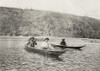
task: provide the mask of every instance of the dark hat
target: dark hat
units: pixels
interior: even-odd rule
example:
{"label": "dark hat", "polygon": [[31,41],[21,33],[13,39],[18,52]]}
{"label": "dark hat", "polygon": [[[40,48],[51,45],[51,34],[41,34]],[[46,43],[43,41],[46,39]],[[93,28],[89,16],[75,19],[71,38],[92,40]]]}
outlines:
{"label": "dark hat", "polygon": [[33,39],[34,39],[34,37],[30,37]]}
{"label": "dark hat", "polygon": [[49,40],[49,38],[45,38],[44,40]]}
{"label": "dark hat", "polygon": [[66,39],[61,39],[64,40]]}
{"label": "dark hat", "polygon": [[36,38],[32,37],[28,40],[34,40]]}

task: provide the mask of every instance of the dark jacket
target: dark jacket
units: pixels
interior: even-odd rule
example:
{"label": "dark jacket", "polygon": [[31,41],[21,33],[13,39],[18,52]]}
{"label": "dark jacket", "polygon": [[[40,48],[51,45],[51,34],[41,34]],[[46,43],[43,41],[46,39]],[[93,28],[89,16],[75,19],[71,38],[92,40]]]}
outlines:
{"label": "dark jacket", "polygon": [[[32,47],[36,47],[34,46],[38,44],[37,43],[35,39],[30,38],[28,43],[26,44],[29,45]],[[31,42],[32,42],[32,43],[31,44]]]}
{"label": "dark jacket", "polygon": [[66,44],[66,43],[63,39],[60,44],[60,45],[65,46]]}

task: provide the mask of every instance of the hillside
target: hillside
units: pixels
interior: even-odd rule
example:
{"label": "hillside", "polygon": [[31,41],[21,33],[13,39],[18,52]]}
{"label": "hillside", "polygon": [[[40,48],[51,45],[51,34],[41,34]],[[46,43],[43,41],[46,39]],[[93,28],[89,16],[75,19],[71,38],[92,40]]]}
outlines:
{"label": "hillside", "polygon": [[0,7],[0,35],[15,35],[17,36],[22,35],[26,36],[30,35],[37,36],[46,36],[44,35],[48,36],[69,37],[75,37],[92,38],[100,38],[100,27],[99,29],[100,24],[100,20],[84,16],[78,16],[67,14],[60,13],[54,12],[44,11],[28,9],[9,8],[5,7]]}

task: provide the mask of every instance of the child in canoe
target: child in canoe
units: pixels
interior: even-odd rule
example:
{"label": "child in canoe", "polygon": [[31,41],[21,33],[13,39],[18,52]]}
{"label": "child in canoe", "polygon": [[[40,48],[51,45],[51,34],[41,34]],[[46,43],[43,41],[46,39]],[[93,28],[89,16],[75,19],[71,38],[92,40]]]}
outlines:
{"label": "child in canoe", "polygon": [[66,43],[65,39],[62,39],[61,43],[59,44],[62,46],[67,46]]}

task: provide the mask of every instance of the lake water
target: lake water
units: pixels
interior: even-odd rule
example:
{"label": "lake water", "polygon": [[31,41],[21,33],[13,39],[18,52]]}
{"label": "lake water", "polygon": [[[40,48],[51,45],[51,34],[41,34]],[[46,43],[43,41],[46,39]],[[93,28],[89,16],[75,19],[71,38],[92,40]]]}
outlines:
{"label": "lake water", "polygon": [[[7,37],[2,37],[4,38],[0,38],[0,71],[100,71],[100,43],[89,42],[87,38],[85,41],[80,38],[81,39],[73,38],[66,38],[68,45],[87,44],[86,45],[80,52],[80,50],[68,49],[63,55],[59,56],[59,58],[52,57],[38,54],[33,52],[28,52],[23,48],[25,48],[25,44],[27,43],[28,38],[16,37],[17,38]],[[57,38],[55,39],[50,39],[52,40],[51,42],[58,44],[60,41],[59,37],[57,40]],[[40,44],[40,43],[41,42],[37,43]],[[87,39],[87,43],[86,41]]]}

